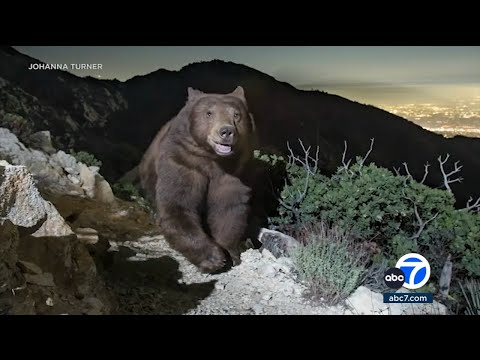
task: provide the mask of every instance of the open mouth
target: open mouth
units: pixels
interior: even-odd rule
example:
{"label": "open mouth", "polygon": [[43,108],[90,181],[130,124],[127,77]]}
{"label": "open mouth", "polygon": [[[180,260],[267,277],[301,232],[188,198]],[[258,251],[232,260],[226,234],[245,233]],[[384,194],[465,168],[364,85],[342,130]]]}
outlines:
{"label": "open mouth", "polygon": [[215,143],[214,148],[217,154],[222,155],[228,155],[232,153],[232,147],[229,145],[225,145],[217,143]]}

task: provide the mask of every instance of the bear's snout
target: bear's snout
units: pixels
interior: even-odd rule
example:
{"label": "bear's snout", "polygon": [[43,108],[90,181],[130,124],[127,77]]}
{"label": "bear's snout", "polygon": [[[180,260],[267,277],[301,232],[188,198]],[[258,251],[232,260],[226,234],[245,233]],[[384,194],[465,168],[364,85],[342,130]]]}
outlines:
{"label": "bear's snout", "polygon": [[218,129],[218,134],[222,140],[222,141],[226,141],[230,143],[232,141],[235,134],[235,127],[231,125],[224,125]]}

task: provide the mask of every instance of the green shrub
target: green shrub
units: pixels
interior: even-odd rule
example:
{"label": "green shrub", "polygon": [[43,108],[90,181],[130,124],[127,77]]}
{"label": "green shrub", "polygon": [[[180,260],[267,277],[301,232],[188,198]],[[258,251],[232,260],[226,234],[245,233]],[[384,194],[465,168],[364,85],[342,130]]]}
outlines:
{"label": "green shrub", "polygon": [[438,279],[443,265],[449,253],[452,257],[456,277],[480,277],[480,216],[478,212],[454,209],[454,194],[444,190],[431,188],[414,180],[411,176],[398,175],[387,169],[379,167],[374,163],[366,164],[366,158],[357,157],[353,162],[343,163],[330,178],[319,173],[314,160],[307,166],[303,158],[291,155],[285,164],[287,175],[286,183],[279,195],[280,203],[277,216],[270,218],[271,225],[282,231],[292,233],[306,224],[323,221],[349,232],[359,242],[374,242],[380,249],[379,258],[385,258],[393,266],[400,256],[410,252],[419,252],[428,259],[432,267],[432,280]]}
{"label": "green shrub", "polygon": [[126,182],[117,182],[119,183],[115,183],[112,187],[112,190],[115,195],[116,196],[124,200],[131,201],[140,198],[139,190],[132,183]]}
{"label": "green shrub", "polygon": [[307,283],[312,294],[317,299],[322,298],[327,304],[332,305],[348,297],[357,287],[363,279],[366,272],[365,264],[368,260],[368,253],[357,243],[352,240],[347,233],[337,228],[329,229],[325,224],[321,223],[314,226],[307,227],[297,238],[304,244],[292,252],[292,258],[295,266],[301,278]]}
{"label": "green shrub", "polygon": [[95,158],[95,156],[87,152],[83,151],[76,152],[72,150],[70,150],[70,154],[75,157],[77,161],[81,162],[88,166],[94,166],[101,167],[102,163],[101,161]]}

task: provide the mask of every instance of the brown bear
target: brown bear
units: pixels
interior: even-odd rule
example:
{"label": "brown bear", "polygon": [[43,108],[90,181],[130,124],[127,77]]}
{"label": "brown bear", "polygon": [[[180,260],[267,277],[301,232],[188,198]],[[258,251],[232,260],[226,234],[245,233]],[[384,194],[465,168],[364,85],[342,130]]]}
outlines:
{"label": "brown bear", "polygon": [[188,88],[188,100],[178,114],[161,128],[144,155],[139,167],[140,183],[147,196],[155,206],[155,222],[160,226],[167,241],[203,272],[214,272],[223,268],[226,264],[229,255],[234,265],[240,262],[240,244],[245,238],[250,209],[251,189],[243,179],[248,163],[252,159],[256,140],[254,118],[249,112],[243,88],[239,86],[230,94],[214,94]]}

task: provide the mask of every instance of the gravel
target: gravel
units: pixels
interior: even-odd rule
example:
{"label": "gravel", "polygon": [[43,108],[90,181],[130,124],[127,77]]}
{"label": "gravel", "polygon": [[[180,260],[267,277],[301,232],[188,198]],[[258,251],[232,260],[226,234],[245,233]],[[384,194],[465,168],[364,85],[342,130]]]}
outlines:
{"label": "gravel", "polygon": [[[208,295],[196,300],[196,305],[183,310],[178,308],[178,313],[193,315],[227,314],[232,315],[263,315],[342,314],[351,313],[342,306],[326,307],[310,303],[304,295],[306,291],[306,287],[296,279],[290,259],[283,257],[277,259],[267,250],[247,249],[241,256],[241,264],[219,274],[205,274],[200,272],[179,253],[172,249],[161,235],[142,237],[136,241],[129,241],[122,243],[110,242],[111,247],[110,251],[117,251],[122,254],[122,248],[129,248],[130,252],[125,260],[131,262],[141,262],[168,257],[175,260],[178,264],[178,271],[180,275],[175,280],[181,286],[209,284],[214,283]],[[161,312],[158,307],[152,306],[151,312],[157,313]],[[162,295],[160,290],[157,294],[149,294],[154,298]],[[175,309],[170,309],[168,313],[176,313]]]}

